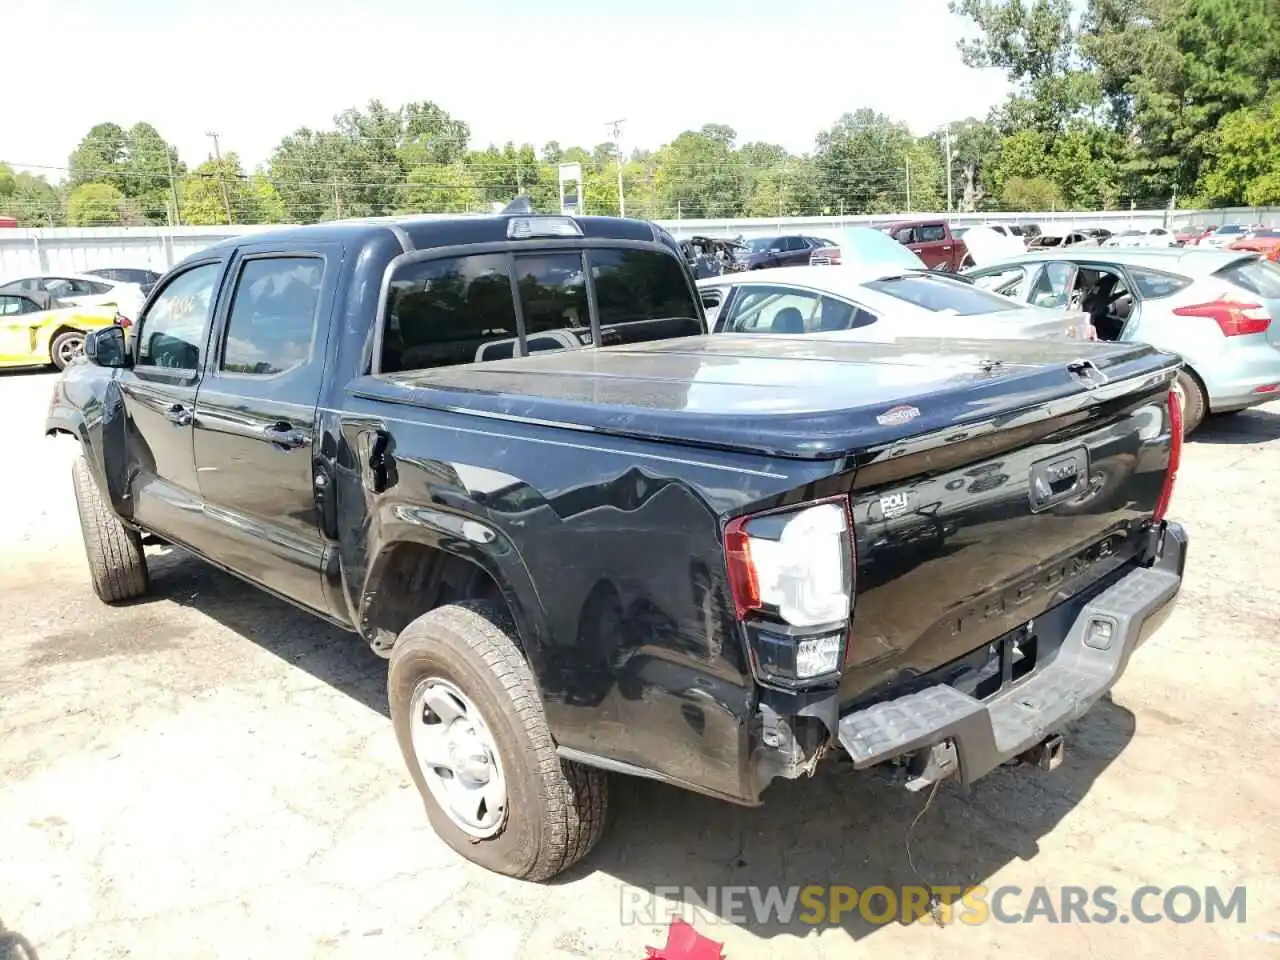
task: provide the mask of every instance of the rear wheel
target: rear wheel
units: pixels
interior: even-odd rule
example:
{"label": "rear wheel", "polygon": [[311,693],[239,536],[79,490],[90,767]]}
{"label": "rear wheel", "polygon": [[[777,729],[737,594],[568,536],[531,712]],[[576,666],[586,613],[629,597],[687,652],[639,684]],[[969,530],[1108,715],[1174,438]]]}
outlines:
{"label": "rear wheel", "polygon": [[1207,410],[1207,399],[1203,388],[1195,376],[1185,369],[1180,371],[1174,381],[1172,389],[1175,397],[1182,405],[1184,436],[1190,435],[1203,421]]}
{"label": "rear wheel", "polygon": [[139,533],[124,526],[104,501],[91,475],[85,458],[81,455],[73,465],[73,481],[76,501],[93,588],[100,599],[107,603],[116,603],[137,598],[147,591],[149,580],[145,554]]}
{"label": "rear wheel", "polygon": [[514,624],[499,606],[473,601],[439,607],[414,620],[401,634],[392,653],[388,681],[391,716],[400,747],[436,833],[463,857],[500,874],[536,881],[547,880],[576,863],[594,847],[604,831],[608,783],[604,772],[559,759],[531,672],[517,644]]}
{"label": "rear wheel", "polygon": [[54,338],[50,345],[50,358],[53,365],[59,370],[63,370],[76,358],[83,354],[85,339],[85,333],[78,331],[65,331]]}

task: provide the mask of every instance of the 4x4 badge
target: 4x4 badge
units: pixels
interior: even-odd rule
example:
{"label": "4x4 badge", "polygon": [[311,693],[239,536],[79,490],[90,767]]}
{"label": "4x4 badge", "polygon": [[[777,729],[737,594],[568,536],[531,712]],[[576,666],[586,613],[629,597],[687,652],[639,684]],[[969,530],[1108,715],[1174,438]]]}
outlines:
{"label": "4x4 badge", "polygon": [[877,423],[886,426],[903,424],[919,416],[920,412],[918,408],[908,405],[899,405],[887,410],[876,417]]}

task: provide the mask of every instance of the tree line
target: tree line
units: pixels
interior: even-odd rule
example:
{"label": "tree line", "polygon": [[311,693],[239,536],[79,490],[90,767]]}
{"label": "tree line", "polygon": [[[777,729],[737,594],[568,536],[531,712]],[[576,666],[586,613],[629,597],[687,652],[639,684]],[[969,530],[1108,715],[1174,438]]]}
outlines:
{"label": "tree line", "polygon": [[732,127],[711,122],[655,149],[634,149],[621,158],[613,140],[588,148],[557,143],[470,147],[470,126],[430,100],[391,107],[377,101],[341,112],[328,130],[300,128],[282,138],[264,164],[247,171],[233,150],[189,167],[152,124],[101,123],[91,129],[70,156],[62,183],[0,165],[0,210],[31,226],[304,222],[354,216],[482,210],[526,192],[539,210],[559,207],[557,165],[577,161],[583,171],[582,200],[588,213],[618,213],[619,171],[627,214],[655,219],[877,214],[910,211],[1076,210],[1280,204],[1280,0],[1089,0],[1080,14],[1071,0],[952,0],[952,8],[977,28],[959,47],[969,66],[1003,70],[1014,92],[985,118],[967,117],[920,137],[892,118],[864,107],[845,114],[816,136],[812,150],[798,155],[769,142],[740,143]]}

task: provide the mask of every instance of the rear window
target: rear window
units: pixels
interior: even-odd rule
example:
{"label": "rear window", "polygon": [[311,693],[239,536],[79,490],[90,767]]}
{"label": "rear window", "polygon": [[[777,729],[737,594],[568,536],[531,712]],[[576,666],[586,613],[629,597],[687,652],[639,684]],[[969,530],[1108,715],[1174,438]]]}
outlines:
{"label": "rear window", "polygon": [[1139,296],[1144,299],[1157,299],[1169,296],[1187,287],[1191,282],[1190,278],[1149,269],[1130,269],[1129,274]]}
{"label": "rear window", "polygon": [[986,314],[1014,309],[1019,306],[1004,298],[976,287],[971,284],[938,276],[916,275],[872,281],[866,284],[868,288],[910,303],[930,311],[965,316]]}
{"label": "rear window", "polygon": [[1216,275],[1260,297],[1267,299],[1280,299],[1280,266],[1265,260],[1257,259],[1248,259],[1236,262],[1218,271]]}
{"label": "rear window", "polygon": [[[529,254],[495,253],[443,258],[408,264],[397,270],[390,285],[380,368],[385,373],[511,358],[520,354],[521,335],[527,354],[549,349],[570,349],[593,345],[592,304],[585,267],[589,260],[600,346],[699,334],[706,332],[680,263],[674,256],[650,250],[605,249],[576,251]],[[513,278],[519,291],[519,314],[512,291]]]}

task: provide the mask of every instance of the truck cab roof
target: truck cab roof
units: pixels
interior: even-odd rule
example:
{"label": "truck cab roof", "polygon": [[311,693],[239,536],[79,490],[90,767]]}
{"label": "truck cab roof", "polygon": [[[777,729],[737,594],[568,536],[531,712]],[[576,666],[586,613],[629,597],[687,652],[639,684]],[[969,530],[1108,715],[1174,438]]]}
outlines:
{"label": "truck cab roof", "polygon": [[574,217],[548,214],[513,214],[491,215],[455,215],[443,216],[421,215],[349,219],[271,229],[226,239],[186,258],[183,262],[193,262],[249,244],[289,243],[340,243],[349,248],[360,248],[393,237],[404,252],[452,246],[504,242],[510,239],[511,221],[518,220],[568,221],[575,224],[582,239],[663,242],[679,255],[678,247],[666,232],[648,221],[613,217],[581,216]]}

